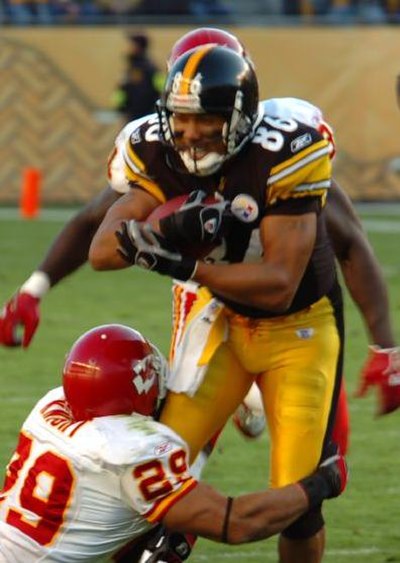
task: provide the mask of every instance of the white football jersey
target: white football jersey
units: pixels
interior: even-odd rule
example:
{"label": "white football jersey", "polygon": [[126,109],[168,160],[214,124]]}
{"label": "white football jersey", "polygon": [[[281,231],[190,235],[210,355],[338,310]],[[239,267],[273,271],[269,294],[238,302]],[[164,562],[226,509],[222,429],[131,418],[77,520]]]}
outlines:
{"label": "white football jersey", "polygon": [[147,531],[164,516],[172,504],[198,484],[187,472],[188,453],[186,444],[172,430],[148,417],[137,414],[103,417],[84,422],[73,422],[60,387],[49,392],[34,408],[22,427],[17,448],[7,468],[5,485],[0,494],[0,562],[19,563],[42,561],[72,563],[110,561],[121,548]]}

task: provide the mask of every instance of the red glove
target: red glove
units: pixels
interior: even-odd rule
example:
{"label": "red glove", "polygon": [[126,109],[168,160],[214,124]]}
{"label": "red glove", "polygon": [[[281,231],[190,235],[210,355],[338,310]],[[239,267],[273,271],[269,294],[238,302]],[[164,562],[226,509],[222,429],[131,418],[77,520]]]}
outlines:
{"label": "red glove", "polygon": [[[40,299],[25,292],[18,292],[4,307],[0,315],[0,343],[8,347],[23,346],[24,348],[28,347],[37,328],[40,320],[39,305]],[[19,327],[23,327],[23,334],[22,339],[19,333]]]}
{"label": "red glove", "polygon": [[400,407],[400,348],[389,348],[385,349],[377,346],[369,346],[370,354],[361,372],[358,389],[355,394],[356,397],[364,397],[371,386],[376,386],[378,394],[378,406],[377,415],[386,415]]}

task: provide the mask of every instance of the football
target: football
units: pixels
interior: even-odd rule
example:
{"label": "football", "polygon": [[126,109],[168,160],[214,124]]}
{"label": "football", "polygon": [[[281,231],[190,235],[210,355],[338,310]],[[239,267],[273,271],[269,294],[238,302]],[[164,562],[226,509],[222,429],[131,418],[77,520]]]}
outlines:
{"label": "football", "polygon": [[[184,194],[171,199],[155,208],[146,219],[146,222],[149,223],[156,232],[160,232],[159,224],[159,220],[179,210],[186,201],[189,194]],[[183,241],[177,245],[175,245],[182,254],[197,259],[204,259],[209,255],[217,248],[221,246],[216,243],[192,243]],[[217,201],[214,196],[208,196],[203,203],[207,204],[211,204]]]}

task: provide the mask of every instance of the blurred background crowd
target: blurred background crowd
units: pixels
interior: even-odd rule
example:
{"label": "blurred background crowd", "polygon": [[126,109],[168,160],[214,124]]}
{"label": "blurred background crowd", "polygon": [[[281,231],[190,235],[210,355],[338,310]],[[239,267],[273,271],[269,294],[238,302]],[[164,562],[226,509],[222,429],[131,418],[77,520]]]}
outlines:
{"label": "blurred background crowd", "polygon": [[171,18],[182,17],[195,22],[196,18],[217,20],[221,23],[251,23],[263,17],[269,18],[269,22],[278,24],[292,20],[296,22],[315,20],[314,22],[331,25],[400,23],[400,0],[182,0],[0,0],[0,23],[4,25],[89,25],[93,24],[108,25],[119,23],[132,23],[143,17],[151,17],[155,23],[164,21],[169,24]]}
{"label": "blurred background crowd", "polygon": [[398,31],[396,23],[400,23],[400,0],[0,0],[2,19],[0,38],[0,76],[2,87],[0,103],[0,155],[4,164],[0,169],[0,202],[14,204],[18,197],[22,172],[27,166],[43,171],[43,200],[48,204],[81,203],[103,188],[106,159],[122,124],[153,111],[165,78],[165,61],[172,45],[184,32],[197,27],[217,27],[234,30],[249,49],[258,70],[261,98],[292,96],[308,100],[321,108],[334,129],[340,149],[335,160],[338,180],[346,186],[352,197],[379,200],[400,199],[400,173],[398,137],[391,131],[398,118],[394,86],[398,73]]}

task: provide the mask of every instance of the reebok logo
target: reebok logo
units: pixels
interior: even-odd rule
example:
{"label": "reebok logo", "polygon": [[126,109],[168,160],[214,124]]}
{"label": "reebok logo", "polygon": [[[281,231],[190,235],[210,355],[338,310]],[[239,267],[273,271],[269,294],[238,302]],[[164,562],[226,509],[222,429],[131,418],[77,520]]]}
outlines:
{"label": "reebok logo", "polygon": [[310,133],[306,133],[294,139],[291,143],[291,153],[295,153],[301,150],[312,143],[312,137]]}

